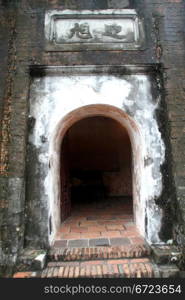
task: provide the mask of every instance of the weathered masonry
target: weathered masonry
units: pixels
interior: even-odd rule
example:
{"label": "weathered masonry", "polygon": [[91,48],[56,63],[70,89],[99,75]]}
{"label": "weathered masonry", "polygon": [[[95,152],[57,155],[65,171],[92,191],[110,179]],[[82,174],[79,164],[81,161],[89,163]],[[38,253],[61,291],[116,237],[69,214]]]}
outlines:
{"label": "weathered masonry", "polygon": [[[130,215],[124,218],[131,218],[138,233],[151,249],[162,249],[164,255],[168,256],[167,249],[174,246],[177,251],[176,263],[182,271],[184,267],[184,258],[183,251],[185,244],[184,232],[185,228],[184,197],[185,188],[184,129],[185,67],[184,16],[185,2],[180,0],[149,1],[143,0],[62,1],[58,0],[28,0],[6,1],[0,0],[0,37],[1,41],[0,56],[0,113],[1,119],[0,150],[0,275],[11,274],[21,260],[22,254],[29,249],[37,251],[51,251],[56,244],[60,231],[65,237],[63,225],[70,223],[70,217],[77,217],[76,204],[82,212],[81,217],[86,225],[94,222],[91,203],[86,210],[84,204],[96,200],[101,207],[106,199],[105,223],[99,224],[100,238],[108,240],[110,248],[115,243],[104,229],[113,227],[125,210],[115,212],[118,198],[123,202]],[[71,231],[71,237],[66,235],[67,245],[72,245],[72,240],[91,245],[92,241],[83,224],[84,235],[80,230],[80,239],[76,227],[66,228]],[[114,229],[115,237],[125,238],[124,233],[121,229]],[[115,206],[114,217],[106,222],[106,216],[111,217],[108,208]],[[64,237],[60,243],[64,243]]]}

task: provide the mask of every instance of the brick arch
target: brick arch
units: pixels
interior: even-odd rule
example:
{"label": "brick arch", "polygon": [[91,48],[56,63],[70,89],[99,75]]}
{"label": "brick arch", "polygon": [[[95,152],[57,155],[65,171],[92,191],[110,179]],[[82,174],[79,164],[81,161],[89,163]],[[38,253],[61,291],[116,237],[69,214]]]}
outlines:
{"label": "brick arch", "polygon": [[129,136],[131,144],[132,152],[132,175],[133,197],[133,203],[134,219],[139,230],[142,235],[145,236],[145,217],[144,213],[145,209],[144,197],[142,200],[142,191],[141,182],[142,172],[144,165],[143,150],[143,141],[141,133],[138,125],[133,118],[132,118],[126,113],[123,110],[111,105],[98,104],[94,104],[81,107],[74,110],[65,115],[60,121],[55,129],[54,133],[51,140],[50,147],[50,164],[53,194],[50,205],[50,209],[52,224],[53,231],[56,233],[61,223],[60,213],[61,193],[61,182],[62,178],[60,178],[61,148],[65,135],[69,128],[77,122],[83,119],[90,117],[101,116],[110,118],[118,122],[121,126],[125,128]]}

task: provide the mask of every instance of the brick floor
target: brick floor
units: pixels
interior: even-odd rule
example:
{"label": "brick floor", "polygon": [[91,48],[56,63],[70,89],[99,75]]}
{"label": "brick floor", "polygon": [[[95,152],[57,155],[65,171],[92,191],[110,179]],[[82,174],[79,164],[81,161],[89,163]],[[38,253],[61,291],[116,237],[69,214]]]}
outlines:
{"label": "brick floor", "polygon": [[[87,245],[92,246],[94,239],[108,239],[107,246],[112,244],[113,245],[129,244],[143,244],[144,242],[143,238],[140,235],[135,225],[133,220],[132,207],[132,203],[131,199],[127,198],[111,198],[109,199],[101,200],[101,203],[95,202],[73,205],[72,209],[72,213],[70,217],[62,224],[56,236],[54,247],[59,247],[59,245],[66,244],[67,240],[67,246],[73,247],[71,246],[78,247],[76,246],[78,243],[80,248],[84,242],[85,248]],[[74,242],[70,240],[76,240]],[[81,243],[80,240],[84,240]],[[85,239],[87,240],[85,243]]]}

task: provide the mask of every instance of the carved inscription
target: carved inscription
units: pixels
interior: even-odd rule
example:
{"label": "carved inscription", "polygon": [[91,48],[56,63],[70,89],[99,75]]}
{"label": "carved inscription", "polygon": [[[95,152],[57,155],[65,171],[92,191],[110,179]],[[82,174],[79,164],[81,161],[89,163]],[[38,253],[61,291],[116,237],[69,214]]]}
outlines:
{"label": "carved inscription", "polygon": [[81,39],[88,39],[92,38],[92,36],[89,30],[89,26],[88,23],[82,23],[80,26],[79,23],[75,23],[73,28],[71,30],[70,28],[70,33],[68,37],[71,39],[72,37],[76,35],[76,37],[80,38]]}
{"label": "carved inscription", "polygon": [[133,20],[120,20],[116,22],[112,22],[108,20],[89,20],[84,22],[82,21],[77,22],[74,20],[70,20],[70,22],[65,20],[55,20],[55,28],[53,32],[53,41],[57,44],[62,44],[80,42],[99,43],[121,42],[128,43],[134,43],[137,39],[134,29],[134,24]]}
{"label": "carved inscription", "polygon": [[117,24],[114,24],[110,25],[105,25],[105,33],[104,31],[103,35],[111,37],[117,39],[122,39],[126,38],[126,35],[122,35],[120,34],[119,36],[119,34],[122,30],[122,26],[116,25]]}
{"label": "carved inscription", "polygon": [[128,41],[134,41],[134,33],[130,30],[131,31],[127,30],[128,31],[124,34],[119,34],[123,31],[122,26],[118,25],[113,23],[113,24],[106,25],[105,23],[104,28],[105,29],[95,29],[91,31],[89,24],[86,22],[87,23],[78,24],[80,23],[75,23],[73,27],[69,30],[70,32],[66,38],[73,39],[71,38],[76,37],[80,39],[90,39],[103,38],[103,36],[109,37],[114,39]]}
{"label": "carved inscription", "polygon": [[76,12],[64,11],[63,14],[59,12],[50,12],[46,17],[46,27],[45,25],[46,36],[50,49],[57,50],[82,50],[85,46],[85,50],[124,49],[134,50],[140,47],[143,40],[141,25],[136,13],[134,10],[119,10],[118,12],[113,10],[109,10],[107,11],[88,11]]}

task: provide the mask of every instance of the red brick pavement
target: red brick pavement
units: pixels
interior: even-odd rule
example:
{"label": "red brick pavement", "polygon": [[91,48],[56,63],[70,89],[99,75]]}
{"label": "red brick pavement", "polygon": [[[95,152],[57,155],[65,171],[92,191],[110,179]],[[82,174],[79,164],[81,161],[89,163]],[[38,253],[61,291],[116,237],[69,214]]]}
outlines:
{"label": "red brick pavement", "polygon": [[54,246],[59,245],[59,240],[65,240],[67,246],[69,240],[91,239],[100,238],[98,239],[105,238],[109,239],[109,243],[111,238],[127,238],[129,244],[143,244],[144,241],[136,227],[133,220],[132,205],[132,201],[126,198],[114,198],[106,200],[99,202],[78,204],[73,207],[71,216],[62,224],[56,236],[56,243]]}

